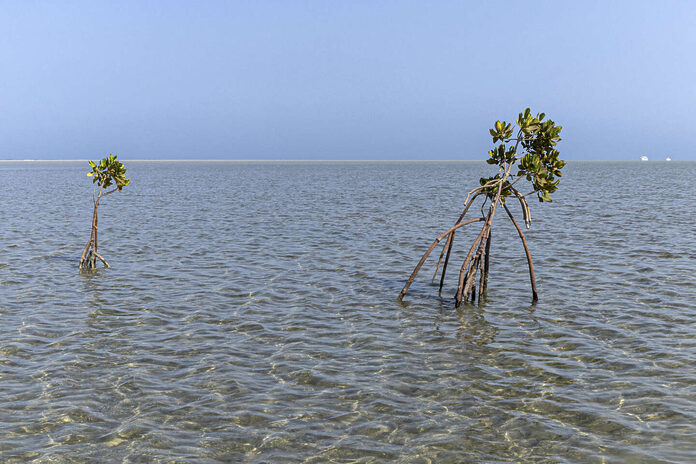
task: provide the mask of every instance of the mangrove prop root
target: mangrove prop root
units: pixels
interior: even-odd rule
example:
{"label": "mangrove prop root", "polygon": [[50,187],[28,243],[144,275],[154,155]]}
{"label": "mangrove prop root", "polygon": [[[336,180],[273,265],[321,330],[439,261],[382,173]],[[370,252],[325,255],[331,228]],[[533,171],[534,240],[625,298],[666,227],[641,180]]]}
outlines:
{"label": "mangrove prop root", "polygon": [[487,288],[489,273],[489,268],[490,270],[489,263],[490,249],[491,241],[492,229],[489,229],[487,238],[485,251],[484,266],[483,293],[487,292]]}
{"label": "mangrove prop root", "polygon": [[[481,193],[481,189],[477,188],[470,192],[465,203],[465,207],[463,211],[459,217],[457,223],[461,222],[470,208],[474,201]],[[450,242],[446,245],[447,249],[445,260],[443,267],[439,288],[438,293],[441,293],[444,282],[447,267],[453,243],[454,237],[454,233],[453,231]],[[470,198],[471,193],[475,194]]]}
{"label": "mangrove prop root", "polygon": [[441,251],[435,271],[432,278],[431,282],[434,282],[437,275],[444,255],[451,242],[454,238],[454,236],[456,232],[453,232],[448,235],[447,240],[444,245]]}
{"label": "mangrove prop root", "polygon": [[108,263],[102,256],[95,252],[95,256],[105,265],[105,267],[109,268],[111,266]]}
{"label": "mangrove prop root", "polygon": [[479,271],[481,262],[482,255],[484,248],[485,243],[482,236],[478,249],[473,261],[466,280],[466,285],[464,291],[464,300],[467,300],[469,295],[471,294],[471,302],[473,303],[475,300],[475,292],[476,294],[475,285],[477,272]]}
{"label": "mangrove prop root", "polygon": [[477,255],[474,259],[469,272],[464,293],[464,299],[468,300],[470,294],[472,304],[475,300],[475,286],[476,276],[479,268],[480,260],[480,255]]}
{"label": "mangrove prop root", "polygon": [[[502,183],[499,183],[496,195],[489,208],[489,212],[481,232],[472,246],[466,259],[461,268],[458,289],[455,299],[455,307],[460,307],[462,300],[462,294],[464,290],[464,272],[467,268],[473,251],[479,243],[483,244],[482,240],[483,236],[487,234],[491,227],[497,206],[501,199],[502,187]],[[507,174],[509,173],[509,168]]]}
{"label": "mangrove prop root", "polygon": [[487,219],[481,231],[477,237],[472,245],[460,270],[458,288],[455,300],[456,307],[459,307],[462,301],[462,296],[464,288],[465,283],[465,279],[471,258],[477,246],[486,232],[489,224],[489,219]]}
{"label": "mangrove prop root", "polygon": [[531,224],[531,215],[530,211],[529,206],[525,198],[520,192],[513,188],[511,188],[512,192],[518,199],[520,203],[522,209],[523,215],[523,219],[525,223],[526,228],[529,229]]}
{"label": "mangrove prop root", "polygon": [[524,234],[511,213],[505,204],[503,204],[504,207],[508,216],[514,225],[523,244],[525,251],[527,259],[532,290],[533,296],[533,302],[538,301],[538,295],[536,285],[534,270],[531,254],[526,241]]}
{"label": "mangrove prop root", "polygon": [[[471,276],[472,280],[471,287],[472,285],[472,304],[474,301],[475,289],[475,285],[476,271],[480,269],[480,268],[485,250],[485,242],[482,237],[477,253],[476,260],[476,265],[475,270],[473,276]],[[491,230],[491,226],[489,225],[487,232],[485,237],[487,237]]]}
{"label": "mangrove prop root", "polygon": [[438,294],[442,294],[441,293],[443,286],[446,273],[446,270],[449,259],[451,252],[452,247],[452,243],[451,241],[447,248],[447,251],[445,261],[443,268],[439,286]]}
{"label": "mangrove prop root", "polygon": [[483,251],[483,261],[480,273],[479,290],[478,298],[480,306],[485,295],[484,294],[486,288],[487,280],[487,275],[488,267],[489,263],[488,256],[490,249],[490,242],[491,228],[488,232],[486,239],[486,245]]}
{"label": "mangrove prop root", "polygon": [[[439,256],[433,277],[433,283],[442,265],[439,289],[439,295],[441,293],[457,230],[465,225],[477,222],[483,222],[483,226],[469,249],[460,269],[457,290],[455,297],[455,306],[459,307],[465,300],[475,304],[478,296],[478,304],[481,305],[486,295],[490,271],[490,252],[492,237],[492,223],[498,204],[502,205],[516,229],[524,247],[528,264],[534,302],[538,301],[538,296],[532,259],[524,234],[501,196],[500,186],[496,195],[492,198],[486,216],[463,221],[464,216],[470,208],[475,198],[479,196],[482,192],[474,190],[471,199],[467,198],[466,206],[455,225],[442,234],[434,241],[423,255],[397,298],[401,301],[435,247],[446,238]],[[515,191],[515,195],[520,201],[526,226],[531,221],[527,201]]]}
{"label": "mangrove prop root", "polygon": [[100,254],[96,252],[96,247],[93,240],[90,240],[86,246],[80,261],[79,268],[82,269],[88,268],[91,269],[95,269],[96,265],[97,259],[103,263],[106,268],[110,268],[111,267],[107,261]]}
{"label": "mangrove prop root", "polygon": [[399,296],[399,300],[401,300],[414,280],[427,258],[438,243],[440,243],[444,238],[457,229],[468,224],[475,222],[483,221],[485,218],[474,218],[457,224],[437,238],[425,253],[416,267],[405,285],[402,290]]}

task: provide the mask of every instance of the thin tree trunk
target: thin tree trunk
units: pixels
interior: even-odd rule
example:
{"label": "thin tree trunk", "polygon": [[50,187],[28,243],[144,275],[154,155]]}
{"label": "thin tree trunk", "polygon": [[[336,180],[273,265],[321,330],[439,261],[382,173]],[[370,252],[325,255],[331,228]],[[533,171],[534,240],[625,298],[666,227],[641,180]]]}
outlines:
{"label": "thin tree trunk", "polygon": [[91,235],[89,240],[86,245],[81,256],[79,268],[88,267],[92,269],[96,269],[96,260],[98,259],[102,261],[106,267],[110,267],[107,261],[98,253],[98,207],[102,196],[103,186],[100,186],[100,189],[94,204]]}
{"label": "thin tree trunk", "polygon": [[99,197],[95,205],[93,219],[93,237],[92,250],[90,264],[91,268],[94,269],[96,268],[96,257],[98,246],[98,217],[97,210]]}

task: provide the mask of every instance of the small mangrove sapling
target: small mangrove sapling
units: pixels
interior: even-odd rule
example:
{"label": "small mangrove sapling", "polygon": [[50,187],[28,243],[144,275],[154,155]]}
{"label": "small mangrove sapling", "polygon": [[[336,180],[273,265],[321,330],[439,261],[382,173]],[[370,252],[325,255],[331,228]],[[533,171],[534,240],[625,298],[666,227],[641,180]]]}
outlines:
{"label": "small mangrove sapling", "polygon": [[[498,172],[493,176],[479,179],[481,185],[468,192],[463,211],[453,226],[436,239],[423,256],[398,296],[401,301],[429,255],[440,242],[445,240],[433,277],[434,282],[444,257],[439,289],[441,293],[456,231],[460,228],[471,223],[483,222],[482,228],[472,244],[460,269],[455,302],[456,308],[470,298],[472,303],[476,300],[476,278],[479,274],[478,294],[479,304],[485,296],[488,283],[492,222],[499,204],[503,208],[516,229],[524,247],[528,264],[533,302],[538,301],[538,296],[531,254],[522,230],[508,207],[507,200],[515,197],[520,203],[527,230],[532,222],[526,197],[535,194],[540,202],[552,202],[551,196],[557,189],[565,162],[559,159],[559,152],[555,147],[561,139],[559,135],[562,127],[547,119],[543,113],[533,116],[528,108],[520,113],[515,124],[497,121],[490,131],[495,147],[488,152],[487,164],[498,165]],[[482,217],[463,220],[474,201],[479,197],[483,199],[481,207]],[[520,192],[518,183],[521,179],[531,183],[531,191],[524,194]],[[518,169],[513,174],[513,167]]]}
{"label": "small mangrove sapling", "polygon": [[[97,258],[107,267],[111,267],[108,263],[98,252],[98,241],[97,237],[98,227],[98,216],[97,211],[101,198],[121,190],[125,186],[130,185],[130,180],[125,177],[126,169],[124,165],[117,160],[117,156],[111,154],[101,160],[98,164],[92,161],[88,161],[92,171],[87,173],[87,177],[92,177],[93,184],[98,191],[93,196],[94,207],[91,232],[91,236],[82,253],[79,266],[80,269],[86,268],[95,269]],[[107,189],[112,186],[116,186],[111,190]]]}

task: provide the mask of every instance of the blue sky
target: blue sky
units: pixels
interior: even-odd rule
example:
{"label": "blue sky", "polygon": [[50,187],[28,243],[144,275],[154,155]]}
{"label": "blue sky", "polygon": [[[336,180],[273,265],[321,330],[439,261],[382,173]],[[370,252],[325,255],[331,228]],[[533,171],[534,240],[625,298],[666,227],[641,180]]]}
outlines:
{"label": "blue sky", "polygon": [[496,119],[511,119],[526,106],[545,112],[564,127],[561,154],[567,159],[636,159],[643,154],[653,158],[696,159],[693,140],[696,104],[696,2],[631,2],[299,1],[24,1],[0,1],[0,159],[86,159],[116,153],[123,159],[484,159],[491,143],[487,130]]}

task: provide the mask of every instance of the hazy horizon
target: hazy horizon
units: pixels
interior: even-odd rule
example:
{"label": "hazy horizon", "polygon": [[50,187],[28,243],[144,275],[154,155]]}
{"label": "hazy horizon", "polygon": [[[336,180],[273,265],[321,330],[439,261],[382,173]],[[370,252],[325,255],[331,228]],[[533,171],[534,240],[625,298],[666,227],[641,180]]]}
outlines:
{"label": "hazy horizon", "polygon": [[[157,159],[135,158],[125,158],[119,157],[119,160],[129,163],[136,162],[227,162],[235,163],[256,162],[275,163],[273,162],[286,163],[334,163],[349,162],[359,163],[364,162],[387,163],[440,163],[444,162],[483,163],[485,159],[375,159],[265,159],[260,158],[254,159],[226,159],[180,158],[165,158]],[[569,163],[584,162],[599,163],[605,163],[620,162],[624,163],[640,162],[667,162],[664,158],[646,160],[644,161],[637,159],[575,159],[566,161]],[[90,158],[82,159],[0,159],[0,163],[7,162],[63,162],[68,163],[87,162]],[[696,162],[694,159],[670,159],[670,162]],[[98,159],[93,156],[92,160]]]}

